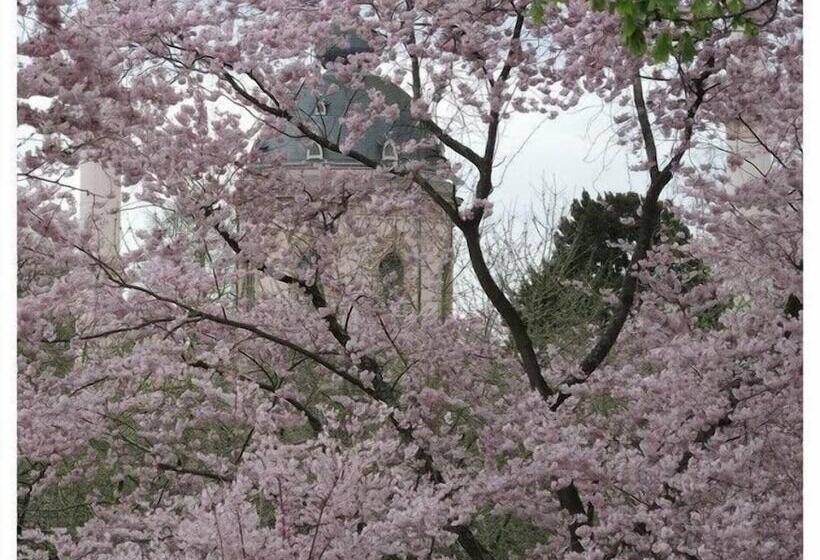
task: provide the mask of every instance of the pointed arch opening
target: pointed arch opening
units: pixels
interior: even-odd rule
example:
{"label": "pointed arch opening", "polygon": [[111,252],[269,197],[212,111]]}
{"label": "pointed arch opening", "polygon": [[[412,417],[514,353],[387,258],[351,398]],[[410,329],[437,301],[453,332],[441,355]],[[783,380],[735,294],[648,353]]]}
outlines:
{"label": "pointed arch opening", "polygon": [[308,145],[306,155],[306,160],[311,161],[315,161],[324,159],[323,150],[322,146],[315,142],[310,142]]}
{"label": "pointed arch opening", "polygon": [[392,165],[398,162],[398,152],[395,145],[392,140],[388,140],[384,145],[382,149],[382,153],[381,158],[383,164],[388,165]]}
{"label": "pointed arch opening", "polygon": [[379,280],[383,299],[387,302],[393,302],[398,300],[403,294],[405,270],[404,269],[404,264],[399,254],[395,251],[390,251],[380,261],[378,267]]}

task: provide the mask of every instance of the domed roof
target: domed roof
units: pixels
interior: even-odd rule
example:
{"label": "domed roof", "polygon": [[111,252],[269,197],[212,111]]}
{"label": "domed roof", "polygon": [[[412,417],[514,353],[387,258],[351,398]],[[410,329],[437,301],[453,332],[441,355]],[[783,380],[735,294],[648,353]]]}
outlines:
{"label": "domed roof", "polygon": [[[318,91],[300,93],[297,99],[297,105],[300,118],[310,121],[330,139],[340,145],[344,143],[347,131],[341,119],[352,111],[360,111],[370,103],[369,92],[379,91],[383,96],[387,106],[394,105],[400,110],[398,116],[392,123],[378,118],[353,146],[354,150],[376,161],[381,161],[384,155],[395,153],[399,161],[416,160],[434,160],[442,158],[442,149],[438,142],[433,142],[430,134],[413,121],[410,110],[411,98],[407,93],[393,83],[371,75],[364,78],[364,87],[353,89],[328,70]],[[292,164],[306,164],[321,159],[321,162],[342,165],[361,165],[350,157],[335,153],[324,153],[310,140],[300,137],[296,130],[283,133],[273,133],[258,143],[255,148],[260,151],[284,156],[285,161]],[[352,33],[341,34],[319,56],[325,66],[330,62],[343,63],[350,55],[373,51],[366,41]],[[402,152],[401,146],[411,140],[419,141],[422,145],[412,153]],[[385,151],[385,146],[391,145],[397,149]]]}
{"label": "domed roof", "polygon": [[[354,91],[328,75],[322,89],[325,93],[300,95],[297,103],[301,118],[310,121],[329,138],[342,145],[348,132],[341,119],[355,106],[359,110],[370,102],[368,92],[379,91],[384,97],[386,105],[396,105],[399,110],[398,116],[392,123],[377,118],[353,146],[354,150],[376,161],[381,161],[385,146],[389,143],[398,148],[398,160],[415,160],[440,159],[442,155],[440,146],[436,143],[431,145],[431,135],[413,122],[410,111],[410,97],[396,85],[370,75],[364,79],[365,85],[363,89]],[[300,163],[309,161],[308,151],[315,148],[312,141],[304,138],[292,138],[298,135],[276,133],[257,144],[258,151],[283,155],[287,163]],[[350,157],[333,152],[325,152],[321,158],[324,162],[340,164],[360,164]],[[401,146],[412,139],[424,143],[412,153],[402,153]]]}
{"label": "domed roof", "polygon": [[365,40],[355,33],[349,33],[343,34],[339,33],[332,40],[330,44],[326,46],[324,52],[320,53],[318,56],[324,66],[331,62],[346,61],[348,57],[355,54],[368,53],[373,52],[372,48]]}

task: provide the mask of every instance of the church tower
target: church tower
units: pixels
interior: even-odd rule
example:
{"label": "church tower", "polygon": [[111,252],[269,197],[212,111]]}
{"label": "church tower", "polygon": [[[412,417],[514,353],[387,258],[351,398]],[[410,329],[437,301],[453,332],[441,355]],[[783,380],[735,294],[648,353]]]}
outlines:
{"label": "church tower", "polygon": [[[388,301],[400,301],[419,314],[444,318],[451,313],[453,273],[452,223],[442,210],[425,195],[414,211],[376,212],[368,207],[351,207],[341,221],[337,235],[350,237],[349,249],[342,252],[335,266],[342,276],[362,280],[372,288],[373,296]],[[347,133],[343,120],[353,104],[368,104],[373,91],[382,94],[385,104],[399,107],[398,115],[392,122],[376,119],[353,145],[352,149],[387,168],[413,161],[430,170],[426,178],[447,200],[453,196],[453,180],[431,170],[445,168],[442,147],[413,121],[410,109],[411,97],[398,86],[374,76],[364,77],[364,88],[353,89],[327,71],[321,87],[314,92],[301,94],[297,99],[299,113],[310,119],[326,136],[343,146]],[[255,148],[261,157],[284,161],[288,169],[303,179],[318,181],[321,173],[356,169],[371,174],[386,186],[407,181],[367,167],[346,155],[328,151],[295,131],[263,135]],[[339,36],[336,44],[331,45],[319,56],[324,65],[342,62],[349,56],[369,51],[368,44],[356,36]],[[375,240],[369,246],[354,242],[354,236]],[[416,147],[409,151],[401,149],[408,144]],[[366,236],[356,233],[366,228]]]}

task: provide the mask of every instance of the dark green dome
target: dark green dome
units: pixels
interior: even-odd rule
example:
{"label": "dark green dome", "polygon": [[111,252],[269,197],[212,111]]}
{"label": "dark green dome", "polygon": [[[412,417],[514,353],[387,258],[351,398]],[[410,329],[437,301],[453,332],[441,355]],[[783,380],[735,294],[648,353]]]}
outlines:
{"label": "dark green dome", "polygon": [[357,54],[374,52],[367,42],[355,33],[348,33],[343,35],[341,34],[333,38],[331,43],[326,46],[323,52],[318,55],[324,66],[332,62],[345,62],[349,56]]}
{"label": "dark green dome", "polygon": [[[374,76],[366,76],[364,88],[353,90],[337,80],[329,72],[319,93],[302,93],[297,100],[299,116],[303,121],[311,122],[327,137],[340,145],[344,143],[347,131],[342,122],[344,115],[354,111],[361,111],[370,102],[368,92],[377,91],[383,95],[387,105],[396,105],[399,110],[398,118],[390,122],[380,119],[376,120],[352,148],[376,161],[382,161],[385,147],[390,142],[396,147],[398,161],[419,160],[434,160],[443,158],[440,145],[432,140],[432,136],[413,121],[410,110],[411,97],[396,85]],[[258,143],[256,149],[262,152],[281,155],[289,163],[314,164],[307,151],[317,149],[313,142],[303,138],[298,138],[299,132],[294,130],[286,133],[274,133]],[[344,165],[359,165],[352,158],[333,152],[321,153],[321,162]],[[411,140],[424,143],[412,153],[402,153],[401,146]]]}

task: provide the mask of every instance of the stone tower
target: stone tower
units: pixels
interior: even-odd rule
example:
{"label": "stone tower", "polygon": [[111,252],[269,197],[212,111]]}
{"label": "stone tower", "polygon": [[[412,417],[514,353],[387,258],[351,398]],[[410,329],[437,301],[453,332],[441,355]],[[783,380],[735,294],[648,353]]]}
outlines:
{"label": "stone tower", "polygon": [[112,172],[99,163],[93,162],[86,162],[80,165],[80,223],[82,228],[90,233],[92,249],[97,251],[100,258],[105,261],[109,262],[115,259],[119,254],[120,233],[121,189]]}
{"label": "stone tower", "polygon": [[759,178],[770,170],[773,160],[771,155],[743,122],[739,119],[729,122],[726,126],[726,135],[729,152],[742,158],[744,163],[732,170],[730,177],[730,183],[736,187],[741,185],[752,178]]}
{"label": "stone tower", "polygon": [[[442,210],[425,195],[418,207],[411,212],[380,213],[367,207],[351,208],[342,219],[337,233],[341,238],[350,235],[349,249],[342,252],[335,266],[342,276],[369,284],[375,297],[406,302],[415,312],[430,316],[448,317],[452,304],[452,223]],[[342,120],[352,103],[369,103],[368,92],[378,91],[387,103],[399,107],[398,117],[391,122],[376,120],[354,144],[353,149],[386,167],[411,161],[424,163],[423,169],[442,168],[443,156],[441,146],[414,123],[410,111],[411,97],[400,88],[375,76],[366,76],[364,88],[353,89],[327,71],[318,93],[303,93],[297,99],[300,113],[307,115],[326,135],[341,145],[347,134]],[[319,180],[320,173],[356,169],[369,173],[379,173],[344,155],[323,150],[317,143],[295,134],[270,133],[254,146],[261,156],[282,159],[290,171],[310,180]],[[365,42],[354,36],[346,36],[327,48],[321,56],[323,63],[338,62],[353,54],[370,50]],[[428,179],[447,199],[452,196],[453,182],[448,178],[428,174]],[[367,238],[376,241],[364,246],[353,242],[357,229],[367,229]],[[416,140],[420,146],[408,154],[401,146]],[[382,174],[385,184],[397,180]],[[276,289],[271,285],[263,286],[263,290]]]}
{"label": "stone tower", "polygon": [[[729,154],[741,158],[743,163],[730,172],[730,184],[735,188],[741,186],[751,179],[765,176],[771,169],[775,160],[756,135],[760,133],[762,124],[760,115],[748,112],[725,123],[727,149]],[[751,62],[750,73],[755,79],[765,80],[768,72],[766,67],[760,60]],[[729,38],[729,42],[747,40],[746,35],[739,31],[733,31]],[[751,17],[763,17],[765,11],[754,15]],[[731,55],[735,61],[739,62],[735,55]]]}

